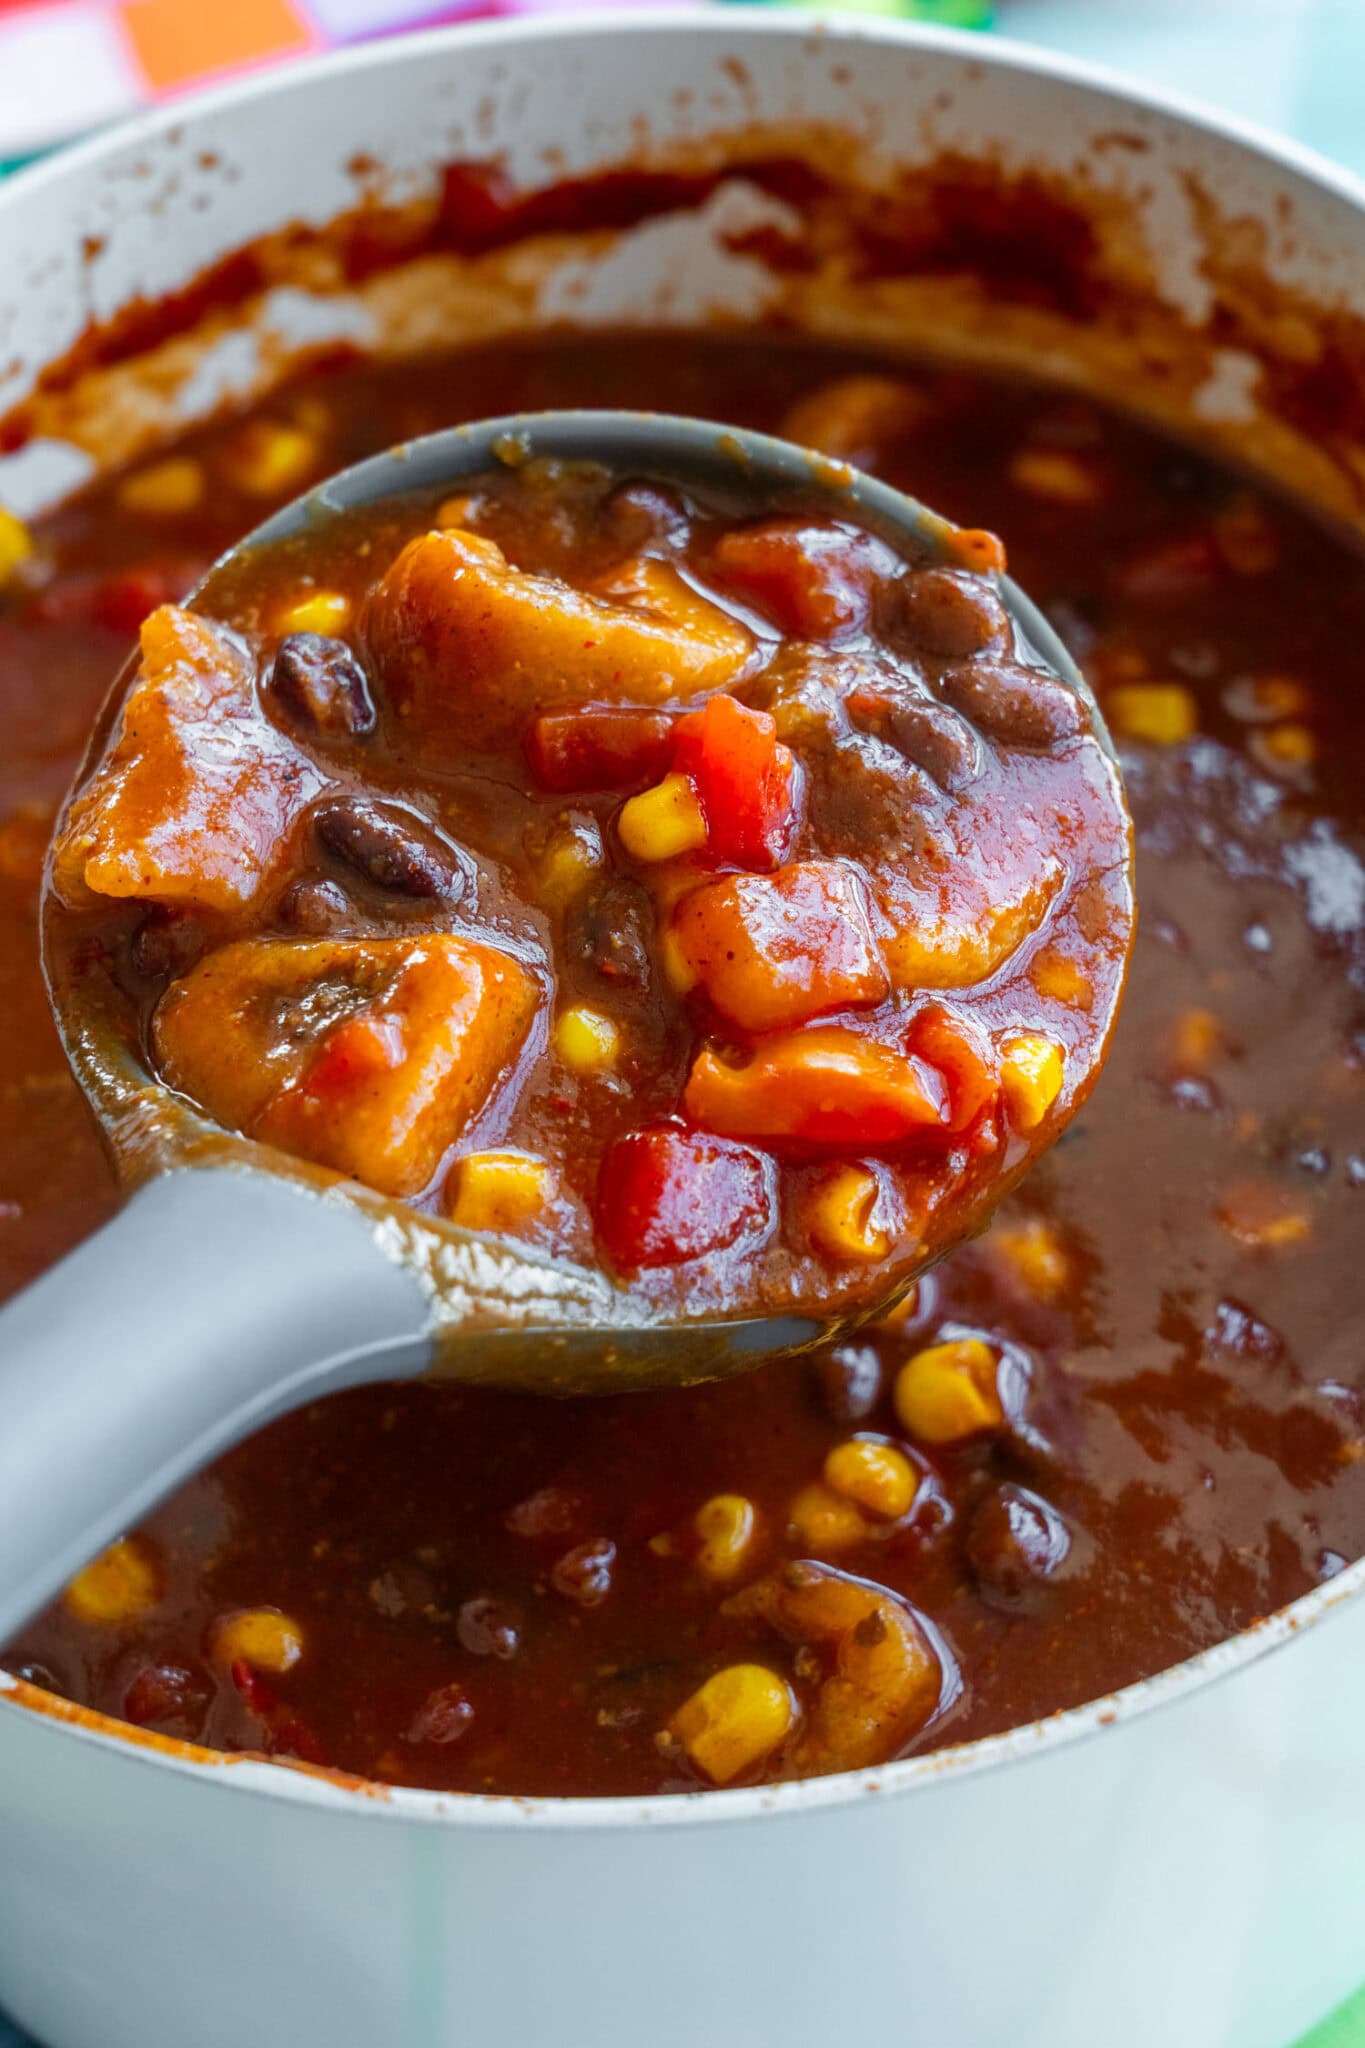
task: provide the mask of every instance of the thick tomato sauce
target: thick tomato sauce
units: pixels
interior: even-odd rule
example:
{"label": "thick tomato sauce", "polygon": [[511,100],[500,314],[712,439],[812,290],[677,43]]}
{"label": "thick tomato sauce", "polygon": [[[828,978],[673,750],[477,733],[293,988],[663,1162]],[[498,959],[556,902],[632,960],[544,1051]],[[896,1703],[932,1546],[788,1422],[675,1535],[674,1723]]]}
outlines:
{"label": "thick tomato sauce", "polygon": [[[195,438],[168,507],[116,481],[51,520],[0,611],[0,684],[11,743],[0,766],[0,851],[11,1048],[0,1108],[0,1260],[16,1287],[107,1213],[113,1186],[48,1024],[36,957],[36,906],[44,839],[89,721],[138,621],[280,496],[375,447],[460,418],[529,406],[636,402],[779,428],[877,468],[955,517],[1002,532],[1019,579],[1047,606],[1095,683],[1122,749],[1139,839],[1140,933],[1110,1066],[1086,1110],[981,1241],[937,1269],[898,1328],[720,1388],[557,1405],[421,1388],[351,1394],[281,1422],[192,1483],[23,1634],[5,1660],[70,1697],[180,1736],[310,1758],[401,1782],[509,1792],[626,1793],[839,1768],[1007,1727],[1144,1675],[1243,1626],[1343,1568],[1365,1539],[1365,1403],[1353,1333],[1365,1298],[1357,1259],[1365,1192],[1365,878],[1361,850],[1364,723],[1350,687],[1349,652],[1365,634],[1365,572],[1345,548],[1219,470],[1077,402],[955,375],[902,371],[788,343],[651,338],[554,344],[310,380],[258,419]],[[1001,1416],[926,1406],[924,1356],[946,1345],[985,1353],[1007,1395]]]}

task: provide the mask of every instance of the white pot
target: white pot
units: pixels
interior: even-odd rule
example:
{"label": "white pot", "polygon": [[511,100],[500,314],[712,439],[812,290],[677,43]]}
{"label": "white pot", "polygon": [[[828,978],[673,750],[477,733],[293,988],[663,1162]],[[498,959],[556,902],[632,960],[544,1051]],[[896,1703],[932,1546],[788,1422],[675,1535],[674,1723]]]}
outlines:
{"label": "white pot", "polygon": [[[857,1777],[665,1801],[494,1801],[357,1787],[290,1767],[214,1758],[122,1729],[0,1678],[0,2002],[55,2048],[710,2048],[823,2048],[832,2041],[1002,2048],[1281,2048],[1365,1976],[1365,1564],[1245,1637],[1121,1695],[1008,1736]],[[973,306],[938,281],[852,294],[770,276],[719,238],[760,201],[730,189],[699,220],[659,224],[528,271],[524,256],[493,264],[473,294],[441,258],[416,292],[327,299],[289,288],[246,312],[226,336],[173,343],[182,416],[269,380],[301,337],[341,328],[383,348],[575,317],[689,317],[783,309],[810,327],[1029,363],[1199,430],[1349,517],[1351,450],[1317,448],[1258,406],[1254,338],[1173,340],[1182,318],[1200,324],[1234,243],[1275,293],[1365,310],[1365,192],[1314,159],[1076,68],[988,42],[876,25],[727,13],[501,24],[383,45],[197,101],[68,154],[0,191],[0,411],[96,317],[180,286],[213,257],[296,218],[326,223],[383,164],[394,189],[422,190],[451,155],[503,156],[523,184],[730,131],[831,123],[875,153],[914,163],[947,148],[1016,171],[1083,174],[1146,307],[1088,337],[1036,310]],[[168,430],[167,404],[125,366],[44,403],[42,444],[0,462],[0,497],[24,509]]]}

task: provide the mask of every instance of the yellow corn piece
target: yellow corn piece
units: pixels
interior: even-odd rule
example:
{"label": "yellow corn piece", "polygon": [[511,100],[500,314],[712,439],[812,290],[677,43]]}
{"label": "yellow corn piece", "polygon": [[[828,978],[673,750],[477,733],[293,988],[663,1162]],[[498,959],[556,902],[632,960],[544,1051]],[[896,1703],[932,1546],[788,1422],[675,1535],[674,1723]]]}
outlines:
{"label": "yellow corn piece", "polygon": [[872,1323],[871,1327],[878,1332],[894,1333],[902,1329],[918,1312],[920,1291],[918,1282],[911,1284],[900,1300]]}
{"label": "yellow corn piece", "polygon": [[697,985],[698,977],[671,926],[666,926],[657,932],[656,947],[659,964],[665,981],[674,995],[680,998],[686,995]]}
{"label": "yellow corn piece", "polygon": [[454,1194],[449,1213],[453,1222],[467,1229],[493,1232],[510,1230],[543,1208],[554,1192],[555,1175],[548,1162],[532,1154],[507,1148],[466,1155],[456,1166]]}
{"label": "yellow corn piece", "polygon": [[33,552],[32,538],[24,522],[4,507],[0,505],[0,588],[4,587],[21,564],[30,558]]}
{"label": "yellow corn piece", "polygon": [[1014,1035],[1004,1041],[1001,1051],[1001,1082],[1010,1117],[1018,1131],[1031,1131],[1041,1123],[1061,1092],[1064,1076],[1064,1056],[1061,1047],[1044,1033],[1028,1032]]}
{"label": "yellow corn piece", "polygon": [[614,1065],[619,1047],[619,1032],[613,1022],[604,1015],[585,1006],[577,1006],[562,1013],[554,1028],[554,1049],[562,1063],[573,1073],[586,1074]]}
{"label": "yellow corn piece", "polygon": [[898,1419],[914,1439],[935,1445],[951,1444],[1001,1426],[1005,1418],[997,1384],[997,1359],[991,1348],[980,1339],[966,1338],[941,1343],[914,1354],[899,1371],[893,1385],[893,1402]]}
{"label": "yellow corn piece", "polygon": [[722,1581],[733,1577],[741,1568],[755,1541],[758,1527],[757,1512],[751,1500],[736,1494],[718,1494],[705,1502],[694,1517],[694,1527],[699,1543],[696,1561],[699,1569],[707,1579]]}
{"label": "yellow corn piece", "polygon": [[1060,1002],[1070,1007],[1089,1011],[1093,1000],[1093,989],[1088,976],[1076,961],[1050,945],[1039,950],[1030,963],[1029,976],[1037,992],[1043,997]]}
{"label": "yellow corn piece", "polygon": [[821,1480],[801,1488],[793,1498],[788,1508],[788,1529],[790,1537],[801,1550],[818,1557],[831,1555],[861,1543],[868,1535],[867,1524],[855,1503],[832,1489]]}
{"label": "yellow corn piece", "polygon": [[1026,448],[1016,453],[1009,466],[1009,477],[1016,487],[1035,497],[1061,504],[1088,506],[1097,503],[1104,494],[1104,478],[1096,467],[1071,453],[1060,449]]}
{"label": "yellow corn piece", "polygon": [[156,1604],[160,1596],[159,1571],[145,1545],[136,1537],[120,1538],[76,1575],[67,1586],[64,1597],[68,1612],[79,1622],[93,1626],[127,1625]]}
{"label": "yellow corn piece", "polygon": [[996,1224],[990,1235],[989,1242],[993,1250],[1023,1288],[1039,1300],[1050,1301],[1059,1299],[1065,1291],[1071,1276],[1070,1260],[1058,1235],[1043,1218],[1035,1217],[1014,1225]]}
{"label": "yellow corn piece", "polygon": [[1308,1214],[1294,1203],[1291,1197],[1268,1183],[1248,1182],[1230,1189],[1219,1208],[1219,1221],[1238,1243],[1250,1249],[1278,1250],[1306,1240],[1311,1235],[1311,1222]]}
{"label": "yellow corn piece", "polygon": [[832,1447],[824,1461],[823,1472],[825,1485],[877,1519],[897,1522],[909,1511],[918,1489],[918,1476],[910,1460],[897,1447],[868,1438],[854,1438]]}
{"label": "yellow corn piece", "polygon": [[228,482],[244,495],[264,500],[287,497],[300,488],[319,463],[319,446],[315,437],[299,427],[265,419],[255,419],[243,426],[221,453],[221,467]]}
{"label": "yellow corn piece", "polygon": [[581,816],[562,818],[553,830],[536,863],[536,888],[538,902],[548,910],[561,910],[581,896],[588,883],[604,864],[605,854],[600,833],[593,818]]}
{"label": "yellow corn piece", "polygon": [[1108,723],[1116,736],[1157,745],[1174,745],[1189,739],[1197,730],[1198,716],[1195,698],[1184,685],[1169,683],[1125,683],[1110,689],[1105,697],[1103,707]]}
{"label": "yellow corn piece", "polygon": [[830,1257],[849,1263],[875,1263],[885,1257],[891,1245],[890,1235],[875,1219],[882,1186],[869,1167],[845,1163],[818,1180],[806,1203],[806,1227],[813,1246]]}
{"label": "yellow corn piece", "polygon": [[795,1701],[789,1686],[774,1672],[757,1664],[739,1664],[723,1669],[712,1676],[675,1712],[669,1730],[696,1769],[714,1784],[724,1785],[751,1769],[776,1748],[790,1731],[796,1717]]}
{"label": "yellow corn piece", "polygon": [[171,457],[133,472],[121,480],[116,494],[120,508],[142,518],[170,518],[184,515],[198,506],[204,496],[205,480],[201,464],[190,456]]}
{"label": "yellow corn piece", "polygon": [[622,844],[630,858],[645,863],[664,862],[704,847],[708,838],[706,822],[689,777],[679,772],[666,776],[658,785],[629,799],[623,806],[617,821]]}
{"label": "yellow corn piece", "polygon": [[1253,753],[1262,764],[1274,769],[1294,769],[1312,766],[1317,750],[1315,735],[1308,727],[1296,721],[1286,721],[1254,735],[1250,743]]}
{"label": "yellow corn piece", "polygon": [[434,523],[438,529],[466,530],[481,509],[481,501],[477,496],[462,492],[445,499],[438,508]]}
{"label": "yellow corn piece", "polygon": [[1180,1013],[1175,1020],[1168,1040],[1168,1060],[1171,1071],[1182,1074],[1196,1074],[1205,1071],[1225,1048],[1226,1040],[1222,1021],[1215,1012],[1206,1008],[1192,1007]]}
{"label": "yellow corn piece", "polygon": [[211,1632],[210,1653],[217,1662],[228,1665],[244,1661],[253,1668],[278,1675],[286,1673],[298,1663],[303,1654],[304,1638],[301,1628],[291,1617],[277,1609],[267,1607],[239,1611],[223,1618]]}
{"label": "yellow corn piece", "polygon": [[323,588],[304,593],[277,613],[275,619],[275,629],[281,636],[297,633],[309,633],[333,637],[343,632],[350,619],[352,608],[351,599],[344,593]]}

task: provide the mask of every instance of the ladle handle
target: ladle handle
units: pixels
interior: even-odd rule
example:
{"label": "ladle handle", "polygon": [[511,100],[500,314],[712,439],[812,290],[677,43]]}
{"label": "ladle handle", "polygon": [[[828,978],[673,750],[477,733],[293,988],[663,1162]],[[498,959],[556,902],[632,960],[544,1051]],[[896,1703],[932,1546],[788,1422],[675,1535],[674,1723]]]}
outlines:
{"label": "ladle handle", "polygon": [[361,1215],[281,1180],[247,1170],[198,1168],[170,1172],[142,1187],[110,1223],[0,1312],[0,1646],[85,1563],[192,1472],[260,1425],[314,1397],[349,1385],[421,1372],[429,1361],[424,1299],[417,1278],[382,1254]]}

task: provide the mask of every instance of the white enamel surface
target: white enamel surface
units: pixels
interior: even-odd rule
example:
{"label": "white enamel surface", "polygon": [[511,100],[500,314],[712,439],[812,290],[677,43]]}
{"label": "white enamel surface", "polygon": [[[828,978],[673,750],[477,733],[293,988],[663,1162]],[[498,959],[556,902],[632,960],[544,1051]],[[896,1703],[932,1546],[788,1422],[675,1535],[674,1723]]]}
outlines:
{"label": "white enamel surface", "polygon": [[[54,2048],[363,2048],[823,2048],[830,2040],[986,2048],[1279,2048],[1353,1987],[1365,1965],[1364,1601],[1359,1567],[1299,1607],[1296,1624],[1336,1611],[1275,1657],[1260,1653],[1297,1630],[1283,1623],[1105,1705],[956,1757],[838,1781],[682,1801],[505,1805],[411,1794],[380,1801],[270,1766],[187,1764],[52,1722],[0,1696],[0,1999]],[[183,107],[13,182],[0,211],[0,409],[97,314],[177,286],[223,251],[296,217],[322,223],[358,196],[348,164],[364,151],[424,189],[444,157],[503,153],[524,179],[592,167],[630,151],[645,115],[653,142],[756,121],[837,120],[902,159],[995,146],[1007,162],[1069,168],[1084,158],[1156,232],[1168,300],[1197,313],[1204,295],[1185,182],[1195,172],[1225,211],[1263,222],[1274,275],[1365,309],[1365,213],[1359,187],[1312,160],[995,43],[843,23],[825,33],[786,16],[499,25],[376,48]],[[663,222],[594,273],[592,308],[603,317],[763,308],[763,275],[743,259],[690,268],[706,238]],[[1201,397],[1211,416],[1237,417],[1247,369],[1229,354]],[[213,362],[205,395],[247,373],[229,342]],[[346,318],[344,306],[281,306],[281,322]],[[1117,129],[1147,138],[1147,156],[1091,144]],[[1276,205],[1292,196],[1292,237]],[[31,468],[25,503],[44,495]]]}

